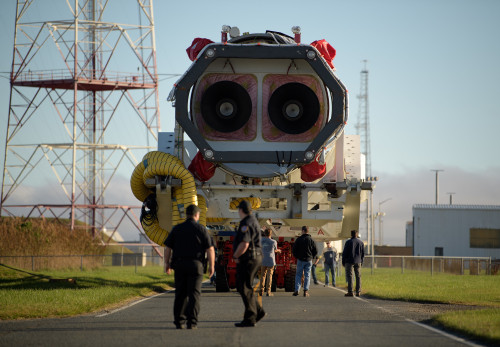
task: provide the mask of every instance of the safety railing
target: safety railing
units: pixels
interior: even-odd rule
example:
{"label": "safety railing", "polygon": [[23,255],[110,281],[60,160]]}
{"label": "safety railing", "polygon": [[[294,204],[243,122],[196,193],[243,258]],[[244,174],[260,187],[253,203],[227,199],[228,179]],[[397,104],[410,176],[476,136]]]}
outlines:
{"label": "safety railing", "polygon": [[[127,73],[115,71],[107,71],[85,69],[87,70],[79,70],[76,78],[80,80],[96,81],[107,82],[105,81],[113,82],[147,84],[151,84],[155,82],[153,78],[148,74],[138,73]],[[21,83],[26,82],[48,81],[52,81],[74,79],[74,75],[72,71],[61,69],[57,70],[26,70],[16,76],[15,82]]]}

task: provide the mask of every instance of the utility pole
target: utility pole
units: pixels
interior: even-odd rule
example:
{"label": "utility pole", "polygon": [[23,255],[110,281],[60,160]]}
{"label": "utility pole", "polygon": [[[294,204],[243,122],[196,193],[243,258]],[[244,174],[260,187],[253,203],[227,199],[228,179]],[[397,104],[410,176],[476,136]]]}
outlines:
{"label": "utility pole", "polygon": [[379,245],[383,245],[383,236],[382,221],[382,217],[385,216],[385,213],[382,213],[381,210],[381,205],[388,201],[392,200],[392,198],[389,198],[379,202],[378,218],[379,218]]}
{"label": "utility pole", "polygon": [[435,172],[436,176],[435,191],[435,204],[438,205],[439,201],[439,172],[445,171],[441,169],[433,169],[429,171],[431,171]]}
{"label": "utility pole", "polygon": [[447,192],[449,193],[445,193],[449,195],[449,204],[452,205],[453,203],[453,201],[452,196],[457,193],[454,192]]}

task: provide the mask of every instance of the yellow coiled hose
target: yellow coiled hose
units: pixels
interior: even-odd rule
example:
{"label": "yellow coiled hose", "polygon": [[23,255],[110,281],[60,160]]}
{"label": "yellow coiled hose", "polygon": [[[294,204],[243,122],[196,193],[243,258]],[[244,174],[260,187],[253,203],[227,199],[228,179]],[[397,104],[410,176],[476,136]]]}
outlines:
{"label": "yellow coiled hose", "polygon": [[[148,178],[152,178],[156,176],[171,176],[182,180],[181,187],[173,187],[172,212],[172,224],[176,225],[183,221],[184,212],[184,208],[192,204],[198,204],[195,182],[193,177],[190,172],[186,169],[180,159],[169,154],[157,151],[153,151],[146,154],[134,170],[131,177],[131,188],[135,197],[143,203],[143,213],[146,205],[153,212],[149,214],[149,218],[141,218],[141,224],[147,236],[155,243],[162,245],[170,232],[160,227],[156,212],[157,208],[156,201],[148,203],[147,199],[153,192],[144,184]],[[203,198],[204,208],[204,218],[206,218],[206,203]]]}
{"label": "yellow coiled hose", "polygon": [[199,223],[204,226],[208,225],[207,224],[207,216],[206,218],[207,210],[207,206],[205,198],[201,195],[198,194],[197,196],[198,202],[198,206],[200,209],[200,216]]}
{"label": "yellow coiled hose", "polygon": [[261,199],[256,197],[246,197],[244,198],[238,198],[230,202],[230,209],[237,209],[240,202],[244,200],[246,200],[250,202],[252,209],[256,209],[260,208],[261,204]]}

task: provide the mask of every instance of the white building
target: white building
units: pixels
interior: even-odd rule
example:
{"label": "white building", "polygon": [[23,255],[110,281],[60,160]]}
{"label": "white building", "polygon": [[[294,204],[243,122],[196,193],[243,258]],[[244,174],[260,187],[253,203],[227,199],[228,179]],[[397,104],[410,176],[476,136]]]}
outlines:
{"label": "white building", "polygon": [[442,205],[418,204],[413,206],[413,254],[419,256],[446,256],[469,257],[490,257],[494,259],[500,259],[500,206],[484,205]]}

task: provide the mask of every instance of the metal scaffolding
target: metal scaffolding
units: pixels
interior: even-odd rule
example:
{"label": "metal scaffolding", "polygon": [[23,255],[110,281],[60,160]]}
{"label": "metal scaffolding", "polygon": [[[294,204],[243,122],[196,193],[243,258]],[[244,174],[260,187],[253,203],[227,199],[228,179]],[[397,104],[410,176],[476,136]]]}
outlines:
{"label": "metal scaffolding", "polygon": [[[158,81],[152,0],[136,0],[131,7],[129,2],[102,0],[81,0],[50,2],[51,8],[67,9],[69,20],[39,20],[44,15],[39,6],[47,9],[47,3],[39,0],[17,0],[12,67],[10,78],[10,98],[5,145],[5,152],[0,213],[4,215],[48,216],[60,220],[67,219],[73,229],[80,226],[91,229],[94,236],[105,228],[114,233],[126,218],[142,232],[135,210],[141,207],[112,204],[105,200],[105,193],[120,167],[125,163],[135,166],[147,150],[150,138],[156,140],[160,125],[158,102]],[[65,201],[22,201],[14,198],[22,186],[41,177],[55,178],[62,190]],[[127,14],[127,19],[139,13],[139,24],[121,24],[104,20],[109,16]],[[126,124],[133,122],[141,125],[132,129],[138,139],[120,133]]]}

